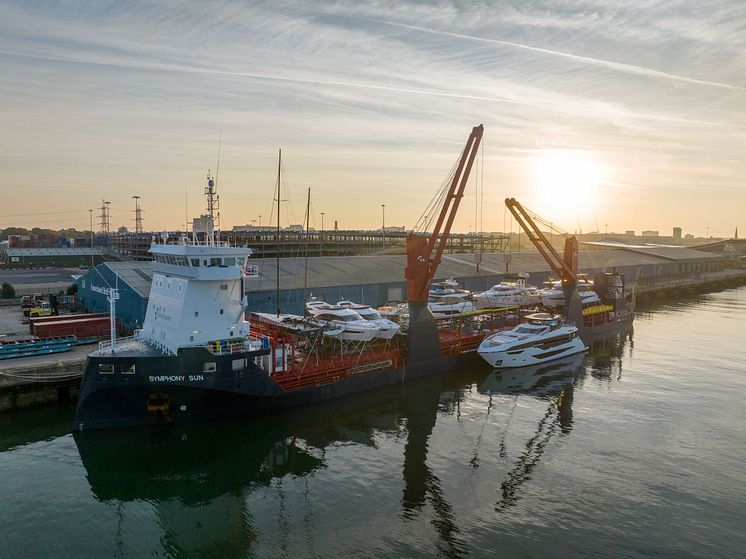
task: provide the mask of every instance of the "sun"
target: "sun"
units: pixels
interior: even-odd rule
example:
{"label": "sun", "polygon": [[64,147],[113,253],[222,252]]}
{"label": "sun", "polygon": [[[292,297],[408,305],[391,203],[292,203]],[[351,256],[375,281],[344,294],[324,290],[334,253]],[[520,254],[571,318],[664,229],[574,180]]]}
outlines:
{"label": "sun", "polygon": [[533,185],[535,193],[536,211],[544,218],[558,224],[569,231],[577,229],[578,223],[590,225],[595,220],[594,215],[602,196],[602,186],[605,180],[606,168],[587,152],[579,150],[542,150],[532,162]]}

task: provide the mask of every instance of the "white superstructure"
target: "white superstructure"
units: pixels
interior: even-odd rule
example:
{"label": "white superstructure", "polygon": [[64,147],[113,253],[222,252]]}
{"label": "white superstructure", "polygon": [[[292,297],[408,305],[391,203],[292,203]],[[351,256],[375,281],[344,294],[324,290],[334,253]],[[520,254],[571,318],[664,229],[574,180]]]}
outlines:
{"label": "white superstructure", "polygon": [[227,242],[220,241],[213,228],[216,197],[214,193],[214,181],[209,178],[207,188],[209,217],[202,241],[195,234],[190,238],[183,236],[178,244],[162,244],[154,242],[149,251],[155,259],[153,279],[145,319],[138,338],[169,354],[175,354],[180,347],[205,344],[219,340],[246,338],[249,334],[249,324],[244,317],[245,308],[243,284],[243,273],[246,261],[252,252],[250,248],[230,246]]}

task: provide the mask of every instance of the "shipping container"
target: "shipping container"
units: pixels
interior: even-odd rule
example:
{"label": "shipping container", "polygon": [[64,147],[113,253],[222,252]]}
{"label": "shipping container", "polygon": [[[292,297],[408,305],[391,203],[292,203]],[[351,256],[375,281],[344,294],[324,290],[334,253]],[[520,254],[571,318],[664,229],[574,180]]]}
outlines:
{"label": "shipping container", "polygon": [[[35,335],[41,337],[66,336],[77,336],[78,338],[107,337],[110,335],[110,324],[108,316],[96,318],[90,318],[82,320],[76,320],[58,321],[36,325],[34,332]],[[116,326],[118,334],[120,331],[120,326],[118,320]]]}
{"label": "shipping container", "polygon": [[79,314],[65,314],[53,316],[40,317],[36,317],[29,320],[29,331],[34,335],[36,325],[41,324],[47,324],[53,322],[65,321],[84,320],[92,318],[99,318],[104,317],[108,319],[108,313],[81,313]]}

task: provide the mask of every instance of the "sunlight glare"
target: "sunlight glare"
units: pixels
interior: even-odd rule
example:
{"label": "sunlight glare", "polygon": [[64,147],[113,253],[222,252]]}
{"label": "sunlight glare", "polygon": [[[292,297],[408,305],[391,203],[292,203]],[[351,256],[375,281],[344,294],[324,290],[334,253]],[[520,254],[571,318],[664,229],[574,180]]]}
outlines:
{"label": "sunlight glare", "polygon": [[536,210],[541,216],[560,225],[570,231],[577,229],[579,222],[588,228],[594,220],[594,213],[601,199],[601,186],[605,179],[605,168],[591,157],[588,153],[580,150],[547,150],[541,152],[533,163]]}

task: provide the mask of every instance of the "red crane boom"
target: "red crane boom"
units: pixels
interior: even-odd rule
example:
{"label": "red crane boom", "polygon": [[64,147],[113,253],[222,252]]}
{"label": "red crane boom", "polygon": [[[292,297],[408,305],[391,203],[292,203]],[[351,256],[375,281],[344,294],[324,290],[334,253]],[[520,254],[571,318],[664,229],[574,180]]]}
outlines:
{"label": "red crane boom", "polygon": [[437,271],[443,252],[475,159],[483,134],[483,124],[473,128],[459,161],[433,230],[429,237],[417,235],[413,232],[407,240],[407,266],[404,272],[407,282],[408,302],[427,302],[429,286]]}

